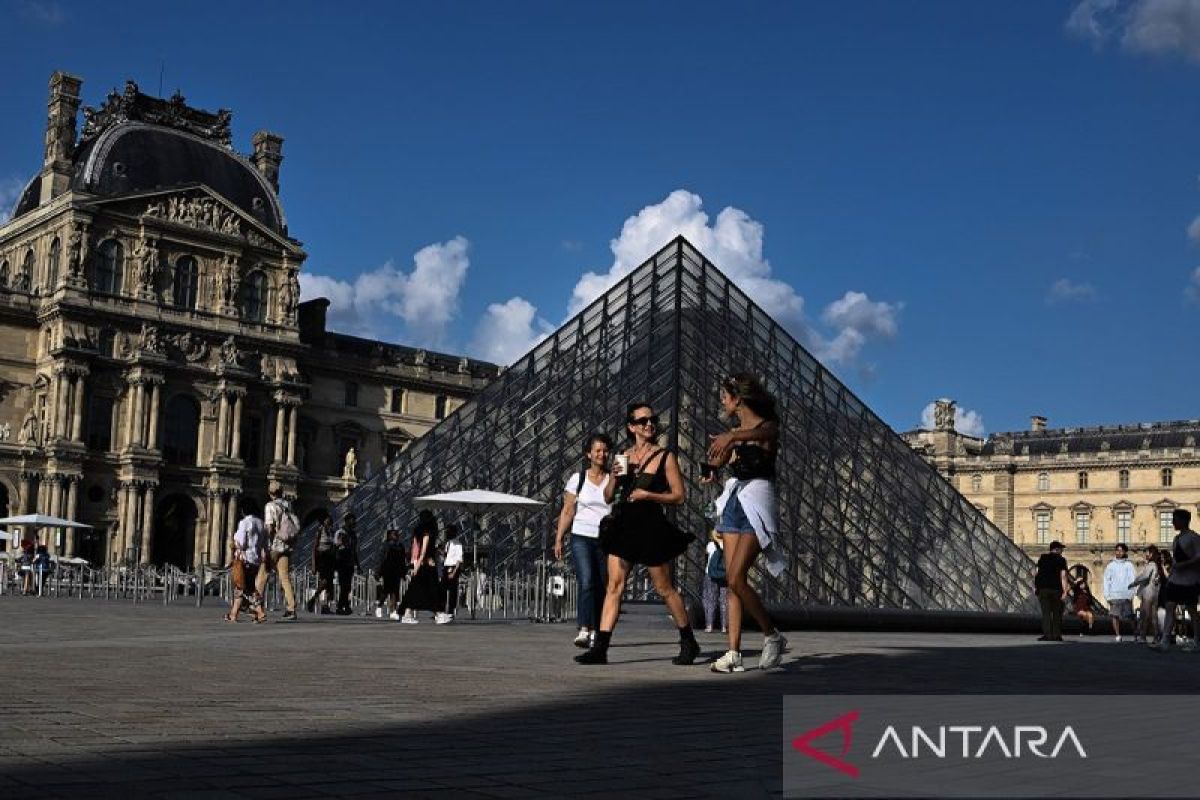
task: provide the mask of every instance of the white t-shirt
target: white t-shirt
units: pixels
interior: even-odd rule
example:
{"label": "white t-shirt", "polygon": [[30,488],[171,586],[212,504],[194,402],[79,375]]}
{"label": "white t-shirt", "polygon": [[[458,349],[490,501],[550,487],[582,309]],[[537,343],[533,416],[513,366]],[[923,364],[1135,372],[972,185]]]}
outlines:
{"label": "white t-shirt", "polygon": [[443,562],[443,566],[448,568],[457,566],[461,564],[463,560],[463,546],[459,540],[455,539],[447,542],[445,546],[445,556]]}
{"label": "white t-shirt", "polygon": [[[576,499],[576,508],[571,530],[572,534],[595,539],[599,536],[599,526],[602,519],[610,513],[611,507],[604,499],[604,490],[611,477],[606,474],[600,485],[593,484],[585,473],[583,482]],[[574,473],[568,479],[564,490],[569,494],[576,495],[576,489],[579,485],[580,473]]]}
{"label": "white t-shirt", "polygon": [[265,535],[262,522],[259,518],[249,515],[240,520],[234,536],[234,542],[238,549],[242,551],[242,560],[249,565],[257,565],[260,560],[259,550],[264,546]]}

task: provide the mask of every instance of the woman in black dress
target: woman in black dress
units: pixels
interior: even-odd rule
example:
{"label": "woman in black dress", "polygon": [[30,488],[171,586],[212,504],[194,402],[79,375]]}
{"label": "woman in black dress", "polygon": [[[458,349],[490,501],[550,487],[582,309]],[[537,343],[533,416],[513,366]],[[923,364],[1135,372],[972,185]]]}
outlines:
{"label": "woman in black dress", "polygon": [[407,624],[418,624],[417,610],[427,610],[435,613],[440,611],[441,592],[435,557],[436,552],[437,520],[430,510],[422,510],[413,532],[410,555],[412,574],[409,585],[400,604],[401,622]]}
{"label": "woman in black dress", "polygon": [[608,481],[605,499],[618,505],[601,527],[600,546],[608,555],[608,582],[599,626],[593,645],[574,660],[582,664],[605,664],[612,634],[619,616],[626,581],[633,564],[639,563],[647,566],[656,590],[663,598],[679,630],[680,652],[672,661],[678,665],[693,664],[700,651],[691,628],[685,606],[672,580],[671,562],[686,549],[693,537],[676,529],[665,516],[665,506],[682,504],[685,500],[685,488],[676,456],[656,444],[658,421],[651,406],[643,403],[630,406],[627,413],[627,428],[630,445],[624,453],[626,459],[614,458],[613,473],[617,480]]}

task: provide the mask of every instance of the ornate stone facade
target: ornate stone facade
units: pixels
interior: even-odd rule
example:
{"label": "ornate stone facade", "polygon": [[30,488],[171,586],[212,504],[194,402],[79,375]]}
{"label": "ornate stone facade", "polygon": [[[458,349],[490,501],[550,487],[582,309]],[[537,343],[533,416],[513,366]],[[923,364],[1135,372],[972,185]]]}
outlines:
{"label": "ornate stone facade", "polygon": [[[261,507],[272,484],[294,498],[303,519],[333,503],[499,374],[495,365],[327,332],[324,299],[300,304],[298,274],[307,255],[288,231],[277,194],[283,139],[271,133],[255,135],[253,157],[238,155],[229,144],[229,111],[211,113],[189,108],[179,94],[167,101],[145,96],[132,83],[85,116],[84,136],[75,139],[80,80],[56,72],[51,87],[44,165],[0,230],[0,514],[41,511],[94,525],[94,531],[42,532],[52,550],[101,562],[172,563],[183,567],[222,562],[242,497]],[[351,449],[355,470],[345,469]]]}
{"label": "ornate stone facade", "polygon": [[1030,431],[994,433],[984,440],[958,433],[953,425],[953,403],[932,430],[914,430],[903,435],[962,493],[1033,558],[1045,551],[1048,543],[1056,539],[1064,543],[1069,564],[1082,564],[1090,570],[1094,595],[1102,599],[1101,576],[1117,541],[1126,542],[1135,553],[1135,563],[1141,563],[1140,551],[1148,544],[1169,545],[1174,535],[1169,520],[1176,507],[1190,509],[1195,522],[1200,525],[1200,420],[1056,429],[1047,429],[1045,417],[1033,416]]}

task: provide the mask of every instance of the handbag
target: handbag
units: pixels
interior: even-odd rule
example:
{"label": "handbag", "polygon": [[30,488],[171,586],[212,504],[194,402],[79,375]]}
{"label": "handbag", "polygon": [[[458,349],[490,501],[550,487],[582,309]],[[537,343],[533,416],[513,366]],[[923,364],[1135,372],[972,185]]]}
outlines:
{"label": "handbag", "polygon": [[720,586],[725,586],[727,583],[727,576],[725,562],[723,556],[723,552],[719,547],[710,554],[706,567],[706,574],[713,582]]}

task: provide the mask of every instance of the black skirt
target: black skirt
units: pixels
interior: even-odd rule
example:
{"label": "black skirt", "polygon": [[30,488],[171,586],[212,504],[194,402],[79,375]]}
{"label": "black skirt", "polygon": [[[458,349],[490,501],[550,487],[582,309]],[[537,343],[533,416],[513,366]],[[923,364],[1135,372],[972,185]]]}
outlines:
{"label": "black skirt", "polygon": [[401,609],[437,611],[442,609],[441,587],[436,567],[427,564],[421,566],[413,575],[401,602]]}
{"label": "black skirt", "polygon": [[667,519],[663,508],[660,504],[648,501],[622,503],[601,525],[600,540],[601,549],[605,552],[631,562],[651,566],[657,566],[673,560],[685,551],[695,537],[691,534],[678,529]]}

